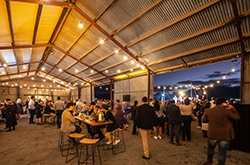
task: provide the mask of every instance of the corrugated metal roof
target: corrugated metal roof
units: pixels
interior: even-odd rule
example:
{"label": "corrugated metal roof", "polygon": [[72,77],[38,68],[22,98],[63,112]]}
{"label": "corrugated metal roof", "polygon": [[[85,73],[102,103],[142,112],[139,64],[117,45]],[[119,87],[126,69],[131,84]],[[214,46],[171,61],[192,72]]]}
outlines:
{"label": "corrugated metal roof", "polygon": [[[65,81],[82,82],[81,78],[99,83],[103,83],[109,81],[105,76],[106,74],[112,78],[117,75],[129,72],[130,69],[138,70],[141,66],[137,67],[137,63],[131,64],[131,57],[123,51],[113,42],[100,32],[102,29],[110,34],[129,23],[125,28],[113,36],[120,44],[137,56],[139,60],[146,64],[154,71],[183,66],[184,62],[180,58],[181,56],[187,64],[224,56],[242,51],[239,43],[237,30],[235,26],[231,0],[187,0],[183,1],[179,0],[167,0],[163,1],[143,14],[141,14],[158,0],[94,0],[92,1],[82,0],[75,3],[80,9],[92,19],[100,17],[96,22],[99,29],[93,26],[80,14],[74,8],[70,9],[70,13],[65,14],[66,19],[64,23],[56,32],[55,40],[53,44],[61,49],[64,53],[52,47],[54,54],[50,54],[46,50],[50,50],[49,46],[45,49],[45,47],[35,47],[15,49],[11,48],[0,51],[0,66],[4,63],[12,64],[16,64],[39,61],[44,59],[52,65],[35,63],[30,64],[30,70],[35,70],[42,66],[45,68],[44,72],[50,72],[48,77],[57,76]],[[10,5],[14,36],[15,41],[12,45],[31,45],[33,38],[37,16],[38,4],[10,1]],[[63,11],[62,7],[58,6],[54,6],[44,5],[42,11],[36,34],[36,44],[47,44],[53,32]],[[237,0],[238,11],[241,18],[241,26],[246,49],[249,49],[250,26],[250,1],[244,0]],[[5,1],[0,1],[0,46],[11,46],[11,36],[7,11]],[[11,73],[23,72],[28,71],[29,64],[25,64],[26,67],[18,66],[6,67],[6,71],[10,74]],[[76,76],[71,76],[64,72],[60,72],[57,68],[64,70],[70,68],[66,71]],[[84,63],[94,68],[90,69],[76,60],[80,60]],[[95,70],[101,71],[104,75],[98,74]],[[82,29],[78,26],[81,21],[83,25]],[[100,44],[100,39],[105,40],[103,44]],[[128,22],[139,16],[131,23]],[[54,67],[50,66],[55,64],[55,68],[51,70]],[[5,72],[3,68],[0,72]],[[119,52],[115,53],[118,48]],[[108,70],[107,74],[104,70]]]}

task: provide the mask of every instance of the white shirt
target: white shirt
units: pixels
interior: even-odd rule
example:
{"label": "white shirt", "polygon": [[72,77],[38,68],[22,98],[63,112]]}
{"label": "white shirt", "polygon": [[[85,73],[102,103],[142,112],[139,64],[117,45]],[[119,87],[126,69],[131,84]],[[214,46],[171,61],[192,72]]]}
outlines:
{"label": "white shirt", "polygon": [[71,132],[75,131],[76,128],[74,122],[75,124],[75,120],[71,113],[70,113],[68,109],[67,109],[63,111],[62,115],[62,119],[61,130],[64,132]]}
{"label": "white shirt", "polygon": [[34,104],[35,104],[34,100],[30,99],[28,106],[30,110],[31,109],[34,110],[35,108]]}
{"label": "white shirt", "polygon": [[79,113],[81,111],[81,107],[83,103],[83,102],[78,101],[76,104],[76,109]]}

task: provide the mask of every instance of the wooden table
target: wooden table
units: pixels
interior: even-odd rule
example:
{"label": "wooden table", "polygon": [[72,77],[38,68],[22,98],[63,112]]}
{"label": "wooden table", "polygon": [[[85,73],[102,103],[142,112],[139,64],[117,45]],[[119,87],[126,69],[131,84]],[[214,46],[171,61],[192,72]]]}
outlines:
{"label": "wooden table", "polygon": [[95,122],[95,120],[84,119],[78,118],[80,117],[76,117],[74,118],[84,123],[94,127],[99,126],[101,126],[111,124],[114,122],[112,121],[108,121],[110,122],[105,121],[101,121]]}

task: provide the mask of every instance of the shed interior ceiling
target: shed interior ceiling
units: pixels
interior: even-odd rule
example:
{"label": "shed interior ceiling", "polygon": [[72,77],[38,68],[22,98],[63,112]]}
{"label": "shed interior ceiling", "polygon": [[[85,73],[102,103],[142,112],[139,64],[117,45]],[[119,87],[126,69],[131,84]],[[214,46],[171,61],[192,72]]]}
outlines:
{"label": "shed interior ceiling", "polygon": [[[0,81],[9,81],[13,79],[29,77],[35,75],[60,83],[65,82],[70,85],[89,83],[96,85],[104,84],[121,77],[129,78],[139,74],[147,74],[147,71],[139,71],[147,68],[151,73],[158,74],[175,70],[188,68],[205,64],[238,58],[242,50],[240,44],[231,0],[187,0],[183,1],[169,0],[98,0],[94,1],[84,0],[69,1],[35,0],[0,0]],[[250,52],[250,0],[237,0],[237,7],[246,51]]]}

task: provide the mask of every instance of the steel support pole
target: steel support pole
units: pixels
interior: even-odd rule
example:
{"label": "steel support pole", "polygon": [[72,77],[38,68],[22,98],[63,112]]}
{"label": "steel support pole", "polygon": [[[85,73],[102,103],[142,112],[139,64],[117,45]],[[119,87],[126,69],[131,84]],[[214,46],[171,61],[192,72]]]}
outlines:
{"label": "steel support pole", "polygon": [[150,98],[150,71],[148,69],[148,101]]}

